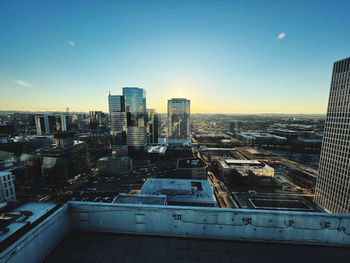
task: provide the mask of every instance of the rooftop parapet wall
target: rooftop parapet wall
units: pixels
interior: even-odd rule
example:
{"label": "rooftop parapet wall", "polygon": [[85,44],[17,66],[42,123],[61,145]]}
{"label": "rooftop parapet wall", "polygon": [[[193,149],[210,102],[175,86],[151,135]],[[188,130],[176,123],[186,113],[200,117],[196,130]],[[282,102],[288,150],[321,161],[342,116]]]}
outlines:
{"label": "rooftop parapet wall", "polygon": [[78,202],[68,202],[43,221],[0,254],[0,262],[40,262],[73,230],[115,233],[123,233],[147,235],[152,235],[230,240],[286,243],[346,246],[350,246],[350,215],[343,214],[267,211],[228,209],[165,206]]}
{"label": "rooftop parapet wall", "polygon": [[0,262],[14,263],[21,262],[31,263],[42,262],[72,229],[72,227],[69,216],[68,205],[64,205],[52,214],[30,231],[25,234],[4,251],[0,255]]}
{"label": "rooftop parapet wall", "polygon": [[156,206],[116,204],[87,203],[82,202],[69,202],[72,220],[76,229],[87,231],[155,235],[201,238],[208,238],[228,240],[236,240],[306,244],[331,245],[350,245],[350,215],[339,214],[293,212],[245,210],[241,209],[221,209],[211,208]]}

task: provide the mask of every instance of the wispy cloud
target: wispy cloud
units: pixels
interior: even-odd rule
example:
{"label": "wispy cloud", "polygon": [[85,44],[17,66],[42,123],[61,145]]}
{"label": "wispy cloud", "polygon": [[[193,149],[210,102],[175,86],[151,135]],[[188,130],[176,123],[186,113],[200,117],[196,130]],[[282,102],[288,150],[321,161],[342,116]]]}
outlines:
{"label": "wispy cloud", "polygon": [[75,42],[71,40],[70,39],[69,44],[73,47],[75,47]]}
{"label": "wispy cloud", "polygon": [[22,80],[14,80],[15,83],[22,86],[29,87],[31,86],[31,84]]}
{"label": "wispy cloud", "polygon": [[277,37],[279,38],[277,39],[281,39],[285,38],[286,34],[283,32],[281,33],[279,33]]}

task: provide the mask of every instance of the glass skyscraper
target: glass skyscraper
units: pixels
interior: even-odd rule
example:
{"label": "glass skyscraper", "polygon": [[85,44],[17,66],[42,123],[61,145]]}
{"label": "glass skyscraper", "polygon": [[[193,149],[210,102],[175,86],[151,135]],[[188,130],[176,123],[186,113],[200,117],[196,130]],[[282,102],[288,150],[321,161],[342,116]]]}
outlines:
{"label": "glass skyscraper", "polygon": [[315,193],[315,201],[327,210],[334,213],[350,213],[350,123],[350,57],[334,63],[326,120],[320,159],[319,171]]}
{"label": "glass skyscraper", "polygon": [[125,99],[125,111],[128,112],[145,112],[146,110],[146,94],[145,90],[141,88],[130,87],[127,87],[123,88],[123,95]]}
{"label": "glass skyscraper", "polygon": [[148,138],[147,140],[149,144],[156,144],[158,143],[159,131],[159,117],[155,110],[153,109],[147,109],[147,130]]}
{"label": "glass skyscraper", "polygon": [[124,112],[125,110],[125,108],[124,97],[120,95],[112,95],[110,93],[108,97],[109,113],[118,112]]}
{"label": "glass skyscraper", "polygon": [[128,155],[128,149],[126,139],[126,117],[124,97],[119,95],[113,95],[109,94],[108,99],[110,118],[110,125],[111,129],[110,133],[112,137],[111,140],[111,145],[112,151],[114,151],[117,156]]}
{"label": "glass skyscraper", "polygon": [[173,98],[168,101],[168,113],[167,117],[168,127],[168,138],[169,142],[191,142],[190,125],[190,100],[183,98]]}
{"label": "glass skyscraper", "polygon": [[123,90],[123,95],[125,102],[125,108],[127,120],[126,138],[129,149],[143,149],[147,142],[146,129],[147,120],[146,109],[146,93],[144,89],[132,87],[124,87]]}
{"label": "glass skyscraper", "polygon": [[116,152],[117,155],[123,155],[130,154],[130,149],[132,152],[140,150],[147,144],[147,137],[146,128],[147,124],[146,101],[146,94],[144,89],[133,87],[125,87],[123,90],[123,95],[109,95],[108,97],[110,117],[111,132],[112,138],[112,150]]}

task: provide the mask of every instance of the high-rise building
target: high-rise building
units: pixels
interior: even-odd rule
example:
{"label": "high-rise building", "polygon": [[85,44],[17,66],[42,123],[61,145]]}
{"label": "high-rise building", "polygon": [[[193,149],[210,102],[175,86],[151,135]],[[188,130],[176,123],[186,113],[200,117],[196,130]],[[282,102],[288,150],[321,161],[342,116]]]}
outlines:
{"label": "high-rise building", "polygon": [[147,109],[147,140],[149,144],[156,144],[158,143],[159,131],[159,116],[154,109]]}
{"label": "high-rise building", "polygon": [[120,133],[125,133],[126,131],[126,120],[127,120],[126,116],[126,112],[112,112],[114,113],[110,113],[110,117],[111,133],[113,135]]}
{"label": "high-rise building", "polygon": [[146,97],[145,90],[140,88],[129,87],[125,87],[123,90],[123,95],[125,103],[125,108],[127,120],[126,138],[127,144],[129,149],[136,150],[143,149],[147,142],[146,129],[147,114],[146,113]]}
{"label": "high-rise building", "polygon": [[120,95],[113,95],[109,94],[108,99],[109,109],[109,113],[118,112],[124,112],[125,110],[125,108],[124,97]]}
{"label": "high-rise building", "polygon": [[123,94],[125,101],[125,111],[128,112],[145,112],[146,110],[146,94],[145,90],[141,88],[131,87],[124,87],[123,90]]}
{"label": "high-rise building", "polygon": [[315,194],[315,201],[328,211],[335,213],[350,213],[350,122],[350,58],[334,62],[330,91],[324,134],[320,158],[319,173],[317,180]]}
{"label": "high-rise building", "polygon": [[109,94],[108,99],[110,118],[110,124],[111,128],[110,133],[112,137],[111,147],[113,152],[118,156],[128,155],[128,149],[126,139],[126,118],[125,105],[124,96],[118,95],[113,95]]}
{"label": "high-rise building", "polygon": [[190,127],[190,100],[183,98],[173,98],[168,101],[168,113],[167,117],[168,125],[168,138],[169,142],[181,142],[179,143],[191,142]]}

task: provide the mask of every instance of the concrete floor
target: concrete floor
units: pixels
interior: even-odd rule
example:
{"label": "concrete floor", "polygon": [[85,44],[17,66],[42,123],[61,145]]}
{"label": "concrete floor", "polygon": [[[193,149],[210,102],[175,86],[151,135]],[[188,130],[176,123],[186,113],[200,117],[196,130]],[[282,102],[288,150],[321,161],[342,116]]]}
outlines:
{"label": "concrete floor", "polygon": [[297,263],[302,262],[310,263],[315,262],[319,263],[326,262],[350,262],[350,247],[336,247],[293,245],[283,244],[238,242],[202,239],[195,239],[168,237],[133,235],[101,233],[85,232],[73,232],[64,239],[52,253],[48,256],[44,262],[50,263],[55,262],[163,262],[253,262],[265,263],[280,262],[286,263],[293,262]]}

